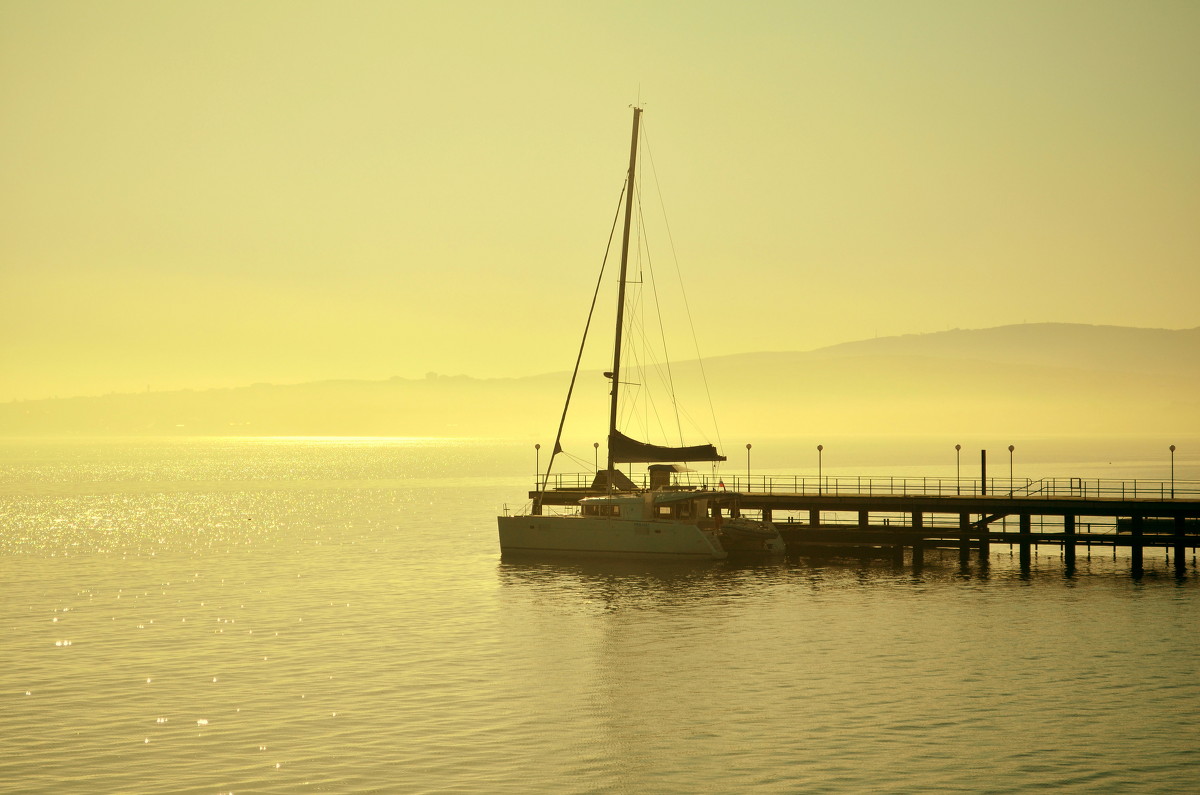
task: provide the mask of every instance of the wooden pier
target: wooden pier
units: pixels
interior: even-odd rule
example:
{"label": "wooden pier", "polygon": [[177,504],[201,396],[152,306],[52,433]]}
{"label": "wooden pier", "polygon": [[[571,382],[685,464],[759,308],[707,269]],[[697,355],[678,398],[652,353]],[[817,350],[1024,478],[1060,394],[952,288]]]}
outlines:
{"label": "wooden pier", "polygon": [[[1142,574],[1145,549],[1165,548],[1177,573],[1182,574],[1200,546],[1200,484],[1135,481],[1087,481],[1071,479],[994,483],[956,479],[839,478],[835,479],[761,477],[723,490],[734,497],[732,513],[774,521],[791,552],[889,556],[899,564],[908,557],[914,567],[922,566],[926,549],[956,549],[964,566],[974,553],[981,565],[987,565],[992,546],[1002,544],[1017,548],[1022,569],[1029,568],[1033,549],[1043,544],[1060,547],[1065,568],[1074,569],[1078,549],[1096,546],[1129,549],[1131,574]],[[539,497],[541,506],[574,506],[581,498],[599,493],[583,481],[559,480]],[[702,490],[713,489],[709,483],[673,487]]]}

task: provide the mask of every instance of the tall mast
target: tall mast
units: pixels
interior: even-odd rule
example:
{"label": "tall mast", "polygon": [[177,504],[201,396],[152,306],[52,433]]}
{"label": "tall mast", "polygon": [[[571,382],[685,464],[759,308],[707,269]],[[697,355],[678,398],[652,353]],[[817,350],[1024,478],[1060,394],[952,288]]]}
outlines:
{"label": "tall mast", "polygon": [[631,224],[640,115],[643,109],[634,106],[633,113],[632,138],[626,189],[626,201],[616,316],[615,343],[610,400],[610,422],[609,427],[607,469],[614,470],[613,443],[617,429],[618,400],[625,300],[627,270]]}

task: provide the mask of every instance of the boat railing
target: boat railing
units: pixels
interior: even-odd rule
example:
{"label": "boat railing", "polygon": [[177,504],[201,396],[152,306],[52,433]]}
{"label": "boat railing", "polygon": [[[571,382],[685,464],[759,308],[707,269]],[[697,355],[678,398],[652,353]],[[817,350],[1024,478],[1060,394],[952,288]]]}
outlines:
{"label": "boat railing", "polygon": [[[889,476],[714,475],[695,473],[683,473],[671,488],[752,493],[847,496],[877,495],[924,496],[1006,496],[1016,498],[1145,499],[1149,500],[1200,499],[1200,480],[1115,479],[1074,477],[1026,478],[995,477],[984,480],[953,477]],[[549,490],[591,490],[595,473],[562,473],[550,475]],[[648,488],[648,476],[630,477],[639,488]]]}

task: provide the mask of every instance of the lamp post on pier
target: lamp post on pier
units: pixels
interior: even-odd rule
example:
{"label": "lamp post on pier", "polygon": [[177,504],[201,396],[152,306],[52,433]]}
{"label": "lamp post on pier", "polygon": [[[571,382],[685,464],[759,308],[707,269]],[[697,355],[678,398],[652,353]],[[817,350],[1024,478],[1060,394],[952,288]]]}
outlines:
{"label": "lamp post on pier", "polygon": [[597,473],[598,471],[598,449],[599,445],[598,441],[593,443],[594,449],[594,468]]}
{"label": "lamp post on pier", "polygon": [[818,457],[818,495],[823,494],[823,445],[819,444],[817,445]]}
{"label": "lamp post on pier", "polygon": [[961,444],[955,444],[956,456],[956,495],[961,495]]}
{"label": "lamp post on pier", "polygon": [[1170,452],[1171,468],[1171,498],[1175,499],[1175,453],[1176,447],[1173,443],[1169,448]]}
{"label": "lamp post on pier", "polygon": [[1007,447],[1010,454],[1010,498],[1014,497],[1013,484],[1013,454],[1015,446],[1011,444]]}
{"label": "lamp post on pier", "polygon": [[540,443],[535,443],[535,485],[540,479],[540,450],[541,446]]}

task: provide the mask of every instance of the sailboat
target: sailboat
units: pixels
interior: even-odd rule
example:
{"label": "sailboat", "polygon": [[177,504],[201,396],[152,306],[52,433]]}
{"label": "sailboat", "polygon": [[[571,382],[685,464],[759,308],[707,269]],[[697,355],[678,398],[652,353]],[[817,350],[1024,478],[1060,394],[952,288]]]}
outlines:
{"label": "sailboat", "polygon": [[[499,543],[502,553],[540,553],[661,557],[668,558],[724,559],[733,551],[781,553],[785,544],[771,522],[756,522],[738,516],[735,493],[671,485],[671,474],[687,469],[680,465],[695,462],[719,462],[727,459],[711,444],[671,447],[641,442],[618,430],[618,402],[621,385],[622,343],[641,109],[634,106],[632,136],[624,201],[624,217],[612,371],[603,374],[610,380],[610,407],[607,441],[607,468],[596,473],[590,495],[579,499],[576,513],[544,515],[542,504],[554,458],[561,450],[560,442],[566,414],[564,410],[553,452],[528,514],[498,516]],[[649,488],[638,488],[617,466],[618,464],[649,463]],[[568,406],[579,367],[578,359],[567,398]]]}

